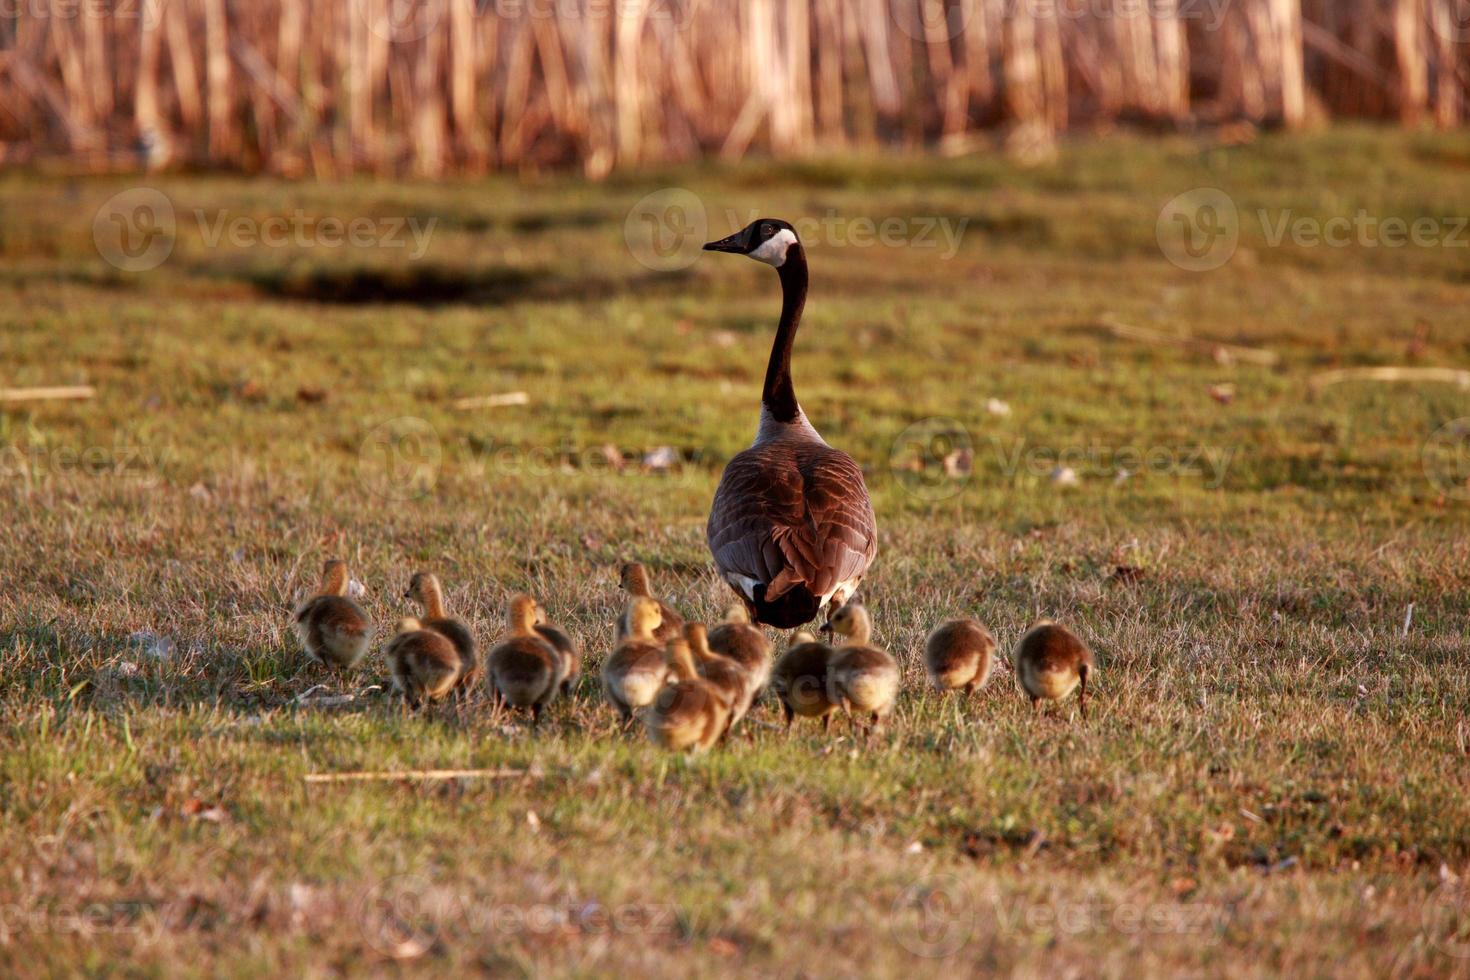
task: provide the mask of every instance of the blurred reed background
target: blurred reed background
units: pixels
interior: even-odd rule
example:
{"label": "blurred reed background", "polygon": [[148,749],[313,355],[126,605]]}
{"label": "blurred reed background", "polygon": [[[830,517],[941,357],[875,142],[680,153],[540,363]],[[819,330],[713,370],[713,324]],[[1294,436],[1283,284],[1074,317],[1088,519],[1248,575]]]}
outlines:
{"label": "blurred reed background", "polygon": [[575,165],[594,178],[626,165],[763,152],[785,157],[881,144],[964,152],[996,142],[1020,154],[1045,153],[1056,133],[1105,130],[1118,122],[1167,128],[1234,123],[1302,128],[1333,118],[1371,118],[1452,128],[1463,123],[1470,66],[1470,0],[0,0],[0,161],[100,170],[212,167],[329,177],[359,172],[424,175]]}

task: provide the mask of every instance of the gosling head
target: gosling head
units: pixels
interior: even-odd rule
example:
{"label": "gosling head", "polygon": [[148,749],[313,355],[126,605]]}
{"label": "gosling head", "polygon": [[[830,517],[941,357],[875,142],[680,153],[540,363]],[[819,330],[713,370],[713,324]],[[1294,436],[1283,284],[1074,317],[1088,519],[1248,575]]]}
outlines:
{"label": "gosling head", "polygon": [[816,636],[809,631],[805,630],[799,630],[791,636],[788,649],[803,645],[817,642]]}
{"label": "gosling head", "polygon": [[408,588],[403,597],[421,604],[428,604],[431,597],[438,598],[441,594],[441,586],[436,576],[431,573],[419,571],[413,575]]}
{"label": "gosling head", "polygon": [[532,631],[536,622],[536,616],[538,605],[535,599],[527,594],[518,594],[511,599],[508,604],[508,624],[514,632],[523,633],[528,633]]}
{"label": "gosling head", "polygon": [[418,619],[411,617],[405,617],[399,621],[397,628],[397,634],[402,634],[416,632],[422,629],[422,624]]}
{"label": "gosling head", "polygon": [[871,634],[871,621],[868,613],[864,606],[854,603],[848,603],[837,610],[825,628],[860,645],[867,642]]}
{"label": "gosling head", "polygon": [[346,596],[349,586],[349,574],[346,562],[340,559],[333,558],[326,561],[323,566],[321,584],[321,593],[326,595]]}
{"label": "gosling head", "polygon": [[771,218],[762,218],[754,222],[741,231],[724,239],[706,244],[703,250],[745,255],[779,270],[790,261],[803,257],[802,246],[793,226],[784,220]]}
{"label": "gosling head", "polygon": [[743,604],[737,603],[728,607],[725,613],[724,622],[728,624],[748,624],[750,620],[749,612]]}
{"label": "gosling head", "polygon": [[634,562],[622,564],[619,575],[621,588],[628,594],[635,596],[650,596],[650,588],[645,568],[640,563]]}
{"label": "gosling head", "polygon": [[645,597],[637,597],[630,602],[627,611],[627,618],[630,636],[643,639],[649,639],[662,623],[663,618],[657,602]]}

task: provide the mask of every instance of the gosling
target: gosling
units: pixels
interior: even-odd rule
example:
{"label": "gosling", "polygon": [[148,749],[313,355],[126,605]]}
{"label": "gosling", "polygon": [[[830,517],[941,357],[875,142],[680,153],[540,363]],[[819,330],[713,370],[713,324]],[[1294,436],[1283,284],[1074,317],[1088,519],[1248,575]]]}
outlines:
{"label": "gosling", "polygon": [[397,633],[387,646],[386,657],[395,689],[403,696],[406,707],[415,709],[425,702],[439,701],[454,690],[463,674],[462,658],[453,641],[437,630],[429,629],[418,619],[406,618],[400,622]]}
{"label": "gosling", "polygon": [[560,692],[568,696],[581,676],[582,658],[581,650],[569,634],[558,626],[548,622],[544,608],[538,603],[536,609],[535,631],[557,652],[562,661],[563,679],[560,686]]}
{"label": "gosling", "polygon": [[294,626],[307,653],[323,665],[340,669],[351,669],[359,663],[369,650],[373,635],[373,629],[366,613],[357,603],[347,597],[349,575],[346,563],[338,559],[330,559],[323,566],[322,578],[317,594],[299,607],[294,615]]}
{"label": "gosling", "polygon": [[625,727],[631,723],[634,711],[647,707],[653,703],[669,675],[662,645],[654,637],[662,622],[658,601],[644,597],[636,597],[629,604],[623,616],[628,625],[628,633],[603,663],[602,676],[605,697],[618,711]]}
{"label": "gosling", "polygon": [[880,730],[893,710],[899,686],[899,671],[895,659],[885,651],[871,645],[871,621],[866,609],[861,604],[849,603],[839,609],[828,625],[834,633],[846,639],[847,643],[836,650],[831,661],[828,676],[829,699],[841,706],[850,719],[854,712],[871,716],[870,733]]}
{"label": "gosling", "polygon": [[1079,706],[1082,719],[1086,720],[1086,699],[1088,678],[1096,669],[1094,655],[1087,645],[1068,629],[1050,621],[1040,621],[1019,640],[1013,655],[1018,681],[1035,708],[1042,699],[1056,701],[1064,699],[1076,688],[1079,692]]}
{"label": "gosling", "polygon": [[404,598],[419,604],[423,611],[421,627],[441,634],[453,644],[458,654],[461,665],[461,672],[454,685],[457,690],[468,692],[482,681],[482,672],[473,635],[464,621],[447,615],[440,581],[434,574],[421,571],[413,574]]}
{"label": "gosling", "polygon": [[827,679],[829,667],[834,652],[830,646],[820,642],[809,632],[802,631],[794,634],[789,647],[775,663],[771,673],[770,685],[780,702],[785,722],[785,729],[788,734],[796,716],[821,719],[823,731],[827,732],[830,727],[831,716],[838,706],[829,696]]}
{"label": "gosling", "polygon": [[557,652],[535,629],[537,603],[531,596],[522,594],[514,597],[508,605],[509,635],[490,651],[487,660],[487,676],[492,695],[498,702],[517,709],[527,709],[531,712],[533,727],[538,727],[544,710],[554,697],[563,680],[564,662]]}
{"label": "gosling", "polygon": [[730,658],[746,670],[753,680],[752,702],[759,697],[769,682],[772,670],[772,643],[760,628],[750,623],[748,612],[743,605],[735,604],[726,611],[725,621],[709,632],[709,646],[712,651]]}
{"label": "gosling", "polygon": [[661,689],[652,704],[641,711],[640,715],[651,740],[665,750],[700,754],[712,747],[728,729],[730,704],[720,689],[697,673],[689,645],[682,637],[669,641],[666,653],[668,668],[676,680]]}
{"label": "gosling", "polygon": [[993,669],[996,642],[988,630],[973,618],[952,620],[942,623],[931,632],[926,640],[924,660],[928,675],[935,689],[940,692],[963,690],[967,695],[987,685]]}
{"label": "gosling", "polygon": [[[654,638],[662,644],[671,639],[681,636],[684,625],[684,618],[652,593],[647,572],[642,563],[630,562],[620,566],[620,584],[629,599],[646,598],[656,602],[661,618],[660,624],[655,628]],[[625,612],[618,622],[617,638],[620,642],[629,635],[631,624]]]}
{"label": "gosling", "polygon": [[727,656],[712,651],[708,643],[706,626],[700,623],[688,623],[685,627],[684,637],[690,648],[700,675],[720,692],[729,705],[726,733],[742,720],[748,712],[755,694],[754,679],[743,667]]}

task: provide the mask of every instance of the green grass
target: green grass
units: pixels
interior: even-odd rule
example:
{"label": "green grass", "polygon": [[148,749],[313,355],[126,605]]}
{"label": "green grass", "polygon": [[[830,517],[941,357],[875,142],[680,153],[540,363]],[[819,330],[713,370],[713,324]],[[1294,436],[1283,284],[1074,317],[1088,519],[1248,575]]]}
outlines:
{"label": "green grass", "polygon": [[[138,181],[0,175],[0,386],[95,384],[97,399],[0,410],[0,852],[7,853],[0,949],[32,972],[327,974],[403,961],[409,969],[506,973],[873,973],[1456,975],[1470,974],[1470,904],[1446,877],[1470,875],[1470,692],[1464,484],[1454,447],[1430,436],[1470,411],[1470,392],[1448,385],[1346,383],[1309,394],[1309,377],[1333,366],[1463,366],[1470,351],[1468,249],[1272,246],[1255,214],[1454,219],[1470,203],[1470,166],[1460,138],[1347,130],[1228,149],[1182,139],[1081,145],[1032,170],[989,157],[937,162],[882,157],[621,176],[596,188],[565,178],[464,184],[286,184],[190,174],[155,178],[180,218],[172,255],[157,270],[128,273],[102,261],[92,235],[97,208]],[[455,608],[489,642],[511,592],[530,589],[587,646],[591,677],[611,642],[618,561],[638,557],[687,614],[710,619],[726,602],[703,545],[703,520],[723,461],[749,441],[779,294],[770,270],[721,255],[663,274],[635,262],[623,233],[630,207],[668,186],[698,194],[716,237],[738,216],[970,219],[957,252],[810,242],[814,289],[796,359],[797,390],[816,425],[866,467],[881,526],[880,553],[863,593],[906,678],[896,724],[873,746],[807,729],[782,739],[769,705],[729,745],[698,761],[666,757],[616,727],[590,678],[536,736],[483,704],[409,719],[381,692],[382,658],[342,681],[309,666],[285,627],[322,557],[348,557],[382,629],[407,610],[399,597],[417,567],[439,571]],[[969,705],[926,693],[917,653],[930,626],[957,613],[979,614],[1008,646],[1041,614],[1071,622],[1099,651],[1096,710],[1083,724],[1072,702],[1034,717],[1006,669]],[[297,213],[316,236],[324,218],[438,219],[426,249],[209,244],[194,211],[258,221]],[[1163,203],[1195,187],[1224,188],[1242,214],[1240,251],[1219,271],[1191,274],[1164,260],[1155,233]],[[429,785],[306,786],[306,772],[420,767],[506,767],[525,776]],[[1114,338],[1106,320],[1277,352],[1277,367],[1222,363],[1194,350]],[[938,461],[954,444],[912,437],[968,437],[974,471],[946,478]],[[529,406],[458,411],[456,399],[525,390]],[[296,699],[319,682],[353,703],[313,708]],[[640,467],[642,455],[665,445],[680,456],[671,472]],[[1049,477],[1064,455],[1080,475],[1069,489]],[[164,658],[140,632],[173,642]]]}

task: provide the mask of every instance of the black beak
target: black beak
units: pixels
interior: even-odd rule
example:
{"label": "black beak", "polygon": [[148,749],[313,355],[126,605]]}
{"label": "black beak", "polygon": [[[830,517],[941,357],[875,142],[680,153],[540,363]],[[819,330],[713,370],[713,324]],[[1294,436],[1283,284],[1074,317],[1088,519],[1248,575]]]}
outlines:
{"label": "black beak", "polygon": [[413,597],[411,592],[407,592],[403,594],[402,598],[409,600],[411,600]]}
{"label": "black beak", "polygon": [[818,632],[823,635],[830,638],[834,631],[834,627],[830,621],[820,626]]}
{"label": "black beak", "polygon": [[744,254],[746,249],[743,231],[721,240],[705,244],[702,248],[706,251],[724,252],[738,254]]}

